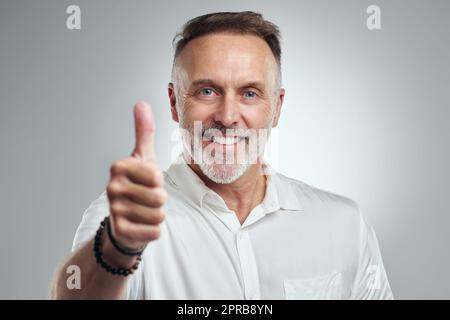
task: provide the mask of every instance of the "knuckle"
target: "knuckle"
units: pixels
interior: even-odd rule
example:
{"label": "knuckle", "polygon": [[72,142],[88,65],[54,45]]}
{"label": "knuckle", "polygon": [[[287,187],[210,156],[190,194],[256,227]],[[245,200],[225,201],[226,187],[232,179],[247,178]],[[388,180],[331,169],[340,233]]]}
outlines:
{"label": "knuckle", "polygon": [[126,213],[126,208],[122,202],[122,201],[117,200],[113,200],[112,202],[111,200],[110,207],[111,213],[113,213],[115,215],[120,216]]}
{"label": "knuckle", "polygon": [[117,179],[112,179],[108,185],[107,188],[107,192],[109,196],[113,196],[120,195],[120,194],[122,187],[120,181],[116,180]]}
{"label": "knuckle", "polygon": [[129,194],[129,187],[126,178],[122,176],[118,176],[111,179],[111,180],[107,187],[107,191],[110,196],[128,196]]}
{"label": "knuckle", "polygon": [[163,222],[165,218],[165,214],[164,210],[160,209],[158,209],[157,211],[156,209],[154,216],[156,223],[158,223],[158,224]]}
{"label": "knuckle", "polygon": [[156,169],[154,172],[153,177],[154,183],[159,186],[162,186],[164,182],[164,177],[162,173],[159,169]]}
{"label": "knuckle", "polygon": [[146,171],[147,172],[149,173],[149,177],[152,181],[156,183],[158,181],[159,177],[159,175],[162,175],[156,164],[155,164],[151,162],[145,162],[147,163],[142,163],[142,165]]}
{"label": "knuckle", "polygon": [[153,202],[155,206],[161,207],[165,203],[167,198],[167,194],[165,190],[161,188],[158,188],[153,190]]}
{"label": "knuckle", "polygon": [[167,191],[163,188],[160,189],[160,190],[163,203],[165,203],[167,201],[168,195]]}
{"label": "knuckle", "polygon": [[160,228],[159,226],[155,226],[155,227],[151,229],[150,234],[151,239],[155,240],[159,238],[160,238],[160,234],[161,234]]}
{"label": "knuckle", "polygon": [[117,161],[112,164],[110,169],[111,175],[112,176],[120,175],[124,173],[125,171],[126,166],[126,162],[124,160],[121,160]]}

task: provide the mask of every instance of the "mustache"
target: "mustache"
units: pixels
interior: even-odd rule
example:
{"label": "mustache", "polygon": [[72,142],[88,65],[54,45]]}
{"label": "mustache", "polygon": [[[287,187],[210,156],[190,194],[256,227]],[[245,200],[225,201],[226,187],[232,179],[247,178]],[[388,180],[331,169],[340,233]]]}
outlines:
{"label": "mustache", "polygon": [[245,138],[249,136],[249,129],[245,128],[240,128],[235,126],[229,127],[223,126],[222,124],[218,123],[211,123],[204,126],[202,126],[202,132],[201,130],[202,136],[206,139],[208,139],[215,135],[219,133],[223,136],[232,136],[243,137]]}

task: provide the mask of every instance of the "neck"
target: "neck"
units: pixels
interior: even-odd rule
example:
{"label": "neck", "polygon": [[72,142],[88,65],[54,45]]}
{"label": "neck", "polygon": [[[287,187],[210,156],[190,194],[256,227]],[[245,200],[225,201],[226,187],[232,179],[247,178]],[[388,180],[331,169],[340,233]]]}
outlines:
{"label": "neck", "polygon": [[263,201],[265,195],[266,185],[266,178],[264,174],[262,174],[262,164],[258,159],[258,162],[252,165],[240,178],[233,182],[228,184],[220,184],[214,182],[205,176],[197,164],[191,163],[189,165],[192,169],[202,180],[207,186],[221,196],[229,209],[235,212],[240,223],[243,224],[251,211],[259,204]]}

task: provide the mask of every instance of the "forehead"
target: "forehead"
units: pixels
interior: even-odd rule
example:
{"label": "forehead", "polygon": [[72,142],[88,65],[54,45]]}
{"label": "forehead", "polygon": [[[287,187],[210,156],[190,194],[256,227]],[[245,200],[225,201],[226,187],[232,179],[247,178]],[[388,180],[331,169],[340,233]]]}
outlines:
{"label": "forehead", "polygon": [[220,34],[211,34],[191,40],[181,52],[179,58],[182,65],[190,81],[201,78],[206,78],[225,83],[229,82],[252,81],[267,81],[276,65],[276,60],[266,42],[262,39],[253,35]]}

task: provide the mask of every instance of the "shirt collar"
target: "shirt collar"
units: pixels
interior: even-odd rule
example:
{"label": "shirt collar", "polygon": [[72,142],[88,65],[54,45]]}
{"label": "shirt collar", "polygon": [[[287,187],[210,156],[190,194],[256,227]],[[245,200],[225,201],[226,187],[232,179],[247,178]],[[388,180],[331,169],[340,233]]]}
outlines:
{"label": "shirt collar", "polygon": [[270,213],[281,209],[282,210],[299,211],[303,210],[302,202],[299,198],[299,194],[298,190],[293,183],[292,180],[279,173],[267,163],[265,161],[263,165],[267,179],[267,188],[265,197],[261,205],[266,213]]}
{"label": "shirt collar", "polygon": [[186,162],[182,154],[181,154],[174,163],[172,163],[166,172],[173,184],[178,188],[187,196],[189,200],[193,201],[197,206],[202,207],[203,203],[203,199],[206,194],[210,193],[214,194],[216,193],[205,185],[205,184],[198,176],[189,166]]}
{"label": "shirt collar", "polygon": [[[280,210],[287,210],[296,211],[303,210],[302,203],[298,197],[299,193],[289,178],[283,176],[274,170],[268,163],[264,162],[263,169],[267,177],[267,185],[265,197],[261,203],[261,207],[265,214],[271,213]],[[181,154],[174,163],[173,162],[166,172],[173,184],[177,187],[196,205],[202,208],[205,195],[209,194],[215,197],[219,197],[225,207],[225,204],[218,194],[208,187],[188,165],[185,160],[183,155]]]}

